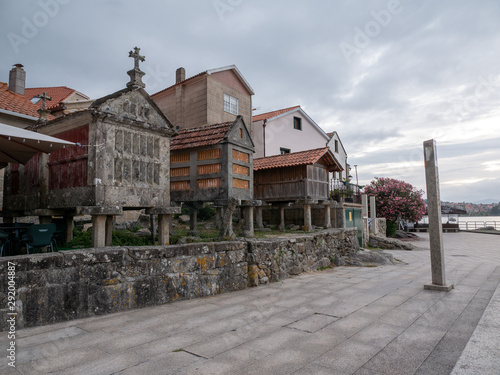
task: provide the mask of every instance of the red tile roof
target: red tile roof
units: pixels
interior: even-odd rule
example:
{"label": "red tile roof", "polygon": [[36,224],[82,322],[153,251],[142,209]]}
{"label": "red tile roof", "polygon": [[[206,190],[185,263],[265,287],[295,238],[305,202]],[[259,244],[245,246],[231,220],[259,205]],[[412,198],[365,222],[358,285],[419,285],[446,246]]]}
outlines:
{"label": "red tile roof", "polygon": [[[28,98],[22,95],[13,92],[8,89],[8,84],[0,82],[0,109],[2,109],[13,112],[38,118],[39,116],[37,111],[39,107],[31,102]],[[48,115],[48,120],[55,117],[51,115]]]}
{"label": "red tile roof", "polygon": [[292,107],[291,107],[274,111],[261,114],[260,114],[253,116],[252,121],[257,121],[272,118],[280,115],[298,108],[300,108],[300,105]]}
{"label": "red tile roof", "polygon": [[313,164],[317,162],[325,155],[328,165],[336,166],[336,170],[342,170],[342,169],[336,160],[331,154],[328,147],[315,149],[292,153],[284,154],[261,158],[257,158],[253,160],[253,167],[254,171],[266,169],[281,168]]}
{"label": "red tile roof", "polygon": [[234,122],[229,122],[188,129],[183,129],[178,132],[178,135],[173,138],[172,137],[170,149],[175,150],[185,149],[213,145],[217,144],[223,140]]}
{"label": "red tile roof", "polygon": [[[77,91],[65,86],[60,86],[58,87],[50,87],[28,88],[25,89],[25,97],[30,100],[37,95],[40,95],[44,92],[46,92],[48,96],[52,98],[51,101],[47,101],[47,110],[58,106],[60,102],[65,100],[74,93]],[[38,108],[42,108],[42,99],[35,104]]]}

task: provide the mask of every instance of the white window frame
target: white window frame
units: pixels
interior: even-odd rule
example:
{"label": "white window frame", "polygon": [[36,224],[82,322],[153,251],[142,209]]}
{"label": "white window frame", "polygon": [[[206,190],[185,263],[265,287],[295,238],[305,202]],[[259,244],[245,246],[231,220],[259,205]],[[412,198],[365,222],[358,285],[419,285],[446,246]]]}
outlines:
{"label": "white window frame", "polygon": [[232,114],[237,115],[239,114],[239,105],[238,98],[232,96],[227,94],[224,94],[224,111]]}

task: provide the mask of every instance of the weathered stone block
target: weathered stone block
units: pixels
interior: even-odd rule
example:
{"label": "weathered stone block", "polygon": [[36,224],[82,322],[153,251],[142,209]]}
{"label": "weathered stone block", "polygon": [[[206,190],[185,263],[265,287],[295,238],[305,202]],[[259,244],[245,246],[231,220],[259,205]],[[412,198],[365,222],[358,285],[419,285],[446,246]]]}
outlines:
{"label": "weathered stone block", "polygon": [[142,247],[128,247],[128,255],[133,259],[138,260],[155,259],[159,258],[163,256],[164,252],[162,248],[146,247],[148,248]]}
{"label": "weathered stone block", "polygon": [[253,265],[248,266],[248,283],[247,283],[249,287],[258,286],[259,284],[259,268],[257,265],[253,264]]}

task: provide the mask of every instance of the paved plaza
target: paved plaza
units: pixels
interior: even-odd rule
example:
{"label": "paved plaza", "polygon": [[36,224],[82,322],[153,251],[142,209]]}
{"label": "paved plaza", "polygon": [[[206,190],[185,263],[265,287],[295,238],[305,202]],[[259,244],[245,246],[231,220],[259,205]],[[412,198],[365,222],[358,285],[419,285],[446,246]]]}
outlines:
{"label": "paved plaza", "polygon": [[[376,374],[500,374],[500,236],[462,232],[444,234],[447,280],[456,287],[448,293],[424,290],[423,286],[431,281],[428,233],[421,233],[413,251],[389,251],[401,264],[375,267],[340,267],[305,274],[270,284],[231,293],[98,317],[21,330],[17,332],[16,369],[9,368],[4,354],[0,364],[0,374],[118,374],[122,375],[151,374],[175,374],[182,375],[205,374],[292,374],[296,375],[345,374],[371,375]],[[3,331],[0,350],[6,352],[7,337]]]}

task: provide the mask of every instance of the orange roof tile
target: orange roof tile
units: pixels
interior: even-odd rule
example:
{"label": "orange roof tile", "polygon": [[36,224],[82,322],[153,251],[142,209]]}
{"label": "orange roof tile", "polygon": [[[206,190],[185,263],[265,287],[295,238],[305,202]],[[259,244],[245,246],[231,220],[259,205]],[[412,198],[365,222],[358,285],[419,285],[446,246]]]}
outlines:
{"label": "orange roof tile", "polygon": [[254,171],[266,169],[281,168],[303,165],[309,165],[318,162],[323,156],[328,155],[326,159],[329,165],[335,166],[337,171],[342,169],[336,160],[331,154],[328,147],[316,149],[284,154],[261,158],[257,158],[253,160],[253,167]]}
{"label": "orange roof tile", "polygon": [[[40,95],[44,92],[46,92],[48,96],[52,98],[51,101],[47,101],[47,109],[50,109],[56,107],[63,101],[77,91],[65,86],[60,86],[58,87],[50,87],[28,88],[25,89],[25,97],[30,100],[37,95]],[[42,108],[42,99],[35,104],[38,108]]]}
{"label": "orange roof tile", "polygon": [[[39,107],[31,102],[28,98],[22,95],[13,92],[8,89],[8,84],[0,82],[0,108],[9,111],[38,118],[39,116],[37,111]],[[55,117],[51,115],[48,115],[48,120]]]}
{"label": "orange roof tile", "polygon": [[253,116],[252,121],[257,121],[272,118],[280,115],[298,108],[300,108],[300,104],[296,106],[287,108],[260,114]]}
{"label": "orange roof tile", "polygon": [[188,129],[183,129],[179,131],[177,136],[173,137],[171,141],[170,150],[177,150],[204,146],[215,145],[222,141],[234,122],[226,122],[223,123]]}

